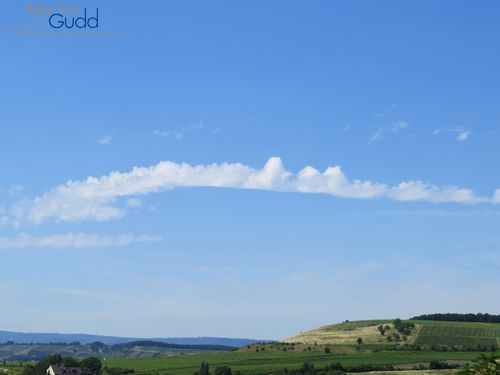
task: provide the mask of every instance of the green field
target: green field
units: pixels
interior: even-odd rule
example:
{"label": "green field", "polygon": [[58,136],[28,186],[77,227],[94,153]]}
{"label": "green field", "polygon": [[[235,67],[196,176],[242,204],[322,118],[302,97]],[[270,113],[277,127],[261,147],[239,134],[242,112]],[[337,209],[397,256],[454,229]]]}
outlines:
{"label": "green field", "polygon": [[317,367],[322,367],[339,361],[343,366],[350,367],[364,364],[369,365],[395,365],[427,363],[432,360],[470,360],[476,357],[478,353],[468,352],[400,352],[396,351],[378,352],[361,352],[354,354],[328,354],[317,352],[301,352],[297,353],[276,351],[262,352],[242,352],[238,351],[229,353],[215,353],[202,355],[180,356],[174,356],[170,357],[128,360],[104,360],[104,366],[115,367],[133,368],[137,374],[184,375],[192,375],[199,367],[202,361],[208,362],[212,368],[222,365],[230,366],[235,374],[237,370],[243,375],[253,375],[268,374],[288,368],[290,370],[300,368],[304,362],[312,363]]}
{"label": "green field", "polygon": [[415,344],[420,345],[443,345],[448,346],[475,347],[482,345],[488,347],[498,347],[500,335],[500,325],[473,323],[465,323],[452,325],[436,324],[429,323],[422,326],[421,330],[415,340]]}
{"label": "green field", "polygon": [[23,363],[23,366],[21,366],[21,363],[17,362],[6,362],[6,363],[5,367],[0,361],[0,375],[20,375],[24,367],[22,367],[30,364],[32,363]]}

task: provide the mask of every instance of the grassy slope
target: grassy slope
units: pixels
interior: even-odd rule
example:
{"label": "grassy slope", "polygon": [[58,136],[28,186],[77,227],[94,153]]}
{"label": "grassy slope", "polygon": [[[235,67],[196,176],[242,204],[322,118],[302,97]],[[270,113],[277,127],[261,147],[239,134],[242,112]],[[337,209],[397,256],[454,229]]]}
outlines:
{"label": "grassy slope", "polygon": [[[407,343],[411,343],[427,345],[468,345],[474,346],[479,344],[483,344],[488,346],[496,344],[500,346],[500,324],[490,323],[451,322],[431,321],[411,321],[416,324],[416,328],[408,338]],[[336,324],[324,326],[305,332],[284,340],[284,342],[299,342],[308,344],[312,344],[316,342],[319,344],[336,344],[341,345],[354,344],[359,336],[365,344],[381,344],[386,343],[386,338],[381,336],[377,328],[379,324],[388,325],[392,328],[388,333],[395,332],[393,325],[387,320],[371,320],[369,321],[360,321]]]}
{"label": "grassy slope", "polygon": [[336,344],[340,345],[355,344],[358,337],[362,338],[364,343],[371,344],[385,343],[387,341],[381,335],[377,328],[381,324],[391,326],[391,332],[395,330],[391,320],[371,320],[369,321],[360,321],[326,325],[297,335],[282,341],[291,343],[296,342],[311,344],[317,343],[320,344]]}

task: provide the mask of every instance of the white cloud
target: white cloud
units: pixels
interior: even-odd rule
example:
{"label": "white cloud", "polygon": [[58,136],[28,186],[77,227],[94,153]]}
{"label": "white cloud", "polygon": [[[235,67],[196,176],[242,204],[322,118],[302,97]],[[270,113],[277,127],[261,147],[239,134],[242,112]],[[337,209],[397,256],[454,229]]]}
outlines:
{"label": "white cloud", "polygon": [[392,134],[397,133],[409,127],[410,126],[408,122],[404,121],[399,121],[392,126],[390,127],[385,127],[377,129],[372,135],[370,139],[371,142],[379,141],[380,140],[385,139],[388,135]]}
{"label": "white cloud", "polygon": [[[157,129],[153,131],[153,135],[162,138],[172,138],[178,140],[183,139],[187,134],[204,130],[206,128],[202,122],[197,123],[180,127],[180,128],[172,130]],[[216,128],[211,130],[211,135],[216,135],[220,128]]]}
{"label": "white cloud", "polygon": [[170,131],[166,130],[163,130],[157,129],[153,131],[153,135],[163,138],[168,138],[170,135]]}
{"label": "white cloud", "polygon": [[11,207],[10,212],[14,225],[25,223],[40,224],[48,220],[59,221],[77,221],[84,220],[103,221],[121,217],[126,214],[126,207],[136,207],[141,204],[137,197],[178,187],[211,187],[264,190],[284,192],[315,193],[326,194],[340,198],[367,199],[383,198],[401,201],[420,201],[438,203],[461,203],[500,202],[499,188],[495,199],[478,196],[471,190],[453,186],[441,187],[419,181],[405,181],[393,186],[366,180],[349,180],[339,166],[328,167],[322,172],[308,165],[297,173],[285,170],[281,158],[271,157],[262,169],[257,169],[238,163],[229,163],[202,165],[194,165],[164,161],[150,167],[136,167],[128,172],[114,172],[98,178],[90,177],[84,180],[67,182],[33,199],[20,201]]}
{"label": "white cloud", "polygon": [[23,233],[15,237],[0,237],[0,249],[10,249],[31,247],[38,248],[74,248],[97,247],[122,247],[130,245],[134,243],[153,242],[157,242],[163,239],[157,236],[153,236],[125,234],[116,236],[79,233],[70,233],[41,236],[33,236]]}
{"label": "white cloud", "polygon": [[452,186],[446,187],[439,187],[435,185],[427,184],[420,181],[409,181],[407,182],[403,182],[392,188],[389,194],[391,198],[401,201],[424,201],[436,203],[443,203],[450,202],[471,204],[491,201],[489,198],[476,196],[472,190]]}
{"label": "white cloud", "polygon": [[110,144],[112,139],[111,138],[109,135],[106,135],[102,137],[98,139],[97,138],[97,143],[102,144],[100,145],[105,145]]}
{"label": "white cloud", "polygon": [[383,117],[389,114],[398,108],[398,106],[397,104],[393,104],[391,105],[383,110],[383,111],[375,114],[372,116],[376,118]]}
{"label": "white cloud", "polygon": [[462,127],[459,127],[455,128],[449,128],[445,129],[439,128],[434,130],[433,135],[438,135],[442,133],[446,133],[455,135],[455,139],[458,141],[464,141],[468,140],[472,132],[469,130],[467,130]]}
{"label": "white cloud", "polygon": [[462,131],[458,133],[456,139],[459,141],[464,141],[468,139],[470,135],[470,131]]}
{"label": "white cloud", "polygon": [[494,193],[493,199],[492,199],[494,204],[500,204],[500,189],[496,189]]}

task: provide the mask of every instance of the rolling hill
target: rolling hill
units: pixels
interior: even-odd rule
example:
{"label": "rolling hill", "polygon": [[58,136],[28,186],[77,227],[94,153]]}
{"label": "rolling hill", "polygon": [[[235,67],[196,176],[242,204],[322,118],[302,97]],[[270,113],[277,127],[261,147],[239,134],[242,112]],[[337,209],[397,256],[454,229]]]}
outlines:
{"label": "rolling hill", "polygon": [[86,334],[58,333],[28,333],[4,331],[0,331],[0,343],[11,342],[22,344],[39,343],[37,344],[59,343],[63,343],[67,344],[77,342],[81,344],[89,344],[93,342],[100,342],[107,345],[112,345],[123,344],[128,342],[146,340],[181,345],[219,345],[235,347],[239,347],[263,341],[259,340],[240,338],[203,337],[178,337],[156,338],[142,338],[122,337],[98,335]]}
{"label": "rolling hill", "polygon": [[69,356],[79,359],[91,356],[96,356],[100,358],[145,358],[175,355],[192,354],[232,350],[239,347],[254,344],[263,340],[242,339],[209,337],[140,339],[134,338],[79,334],[33,333],[24,333],[0,331],[0,360],[21,361],[38,361],[54,353],[58,353],[64,356]]}
{"label": "rolling hill", "polygon": [[[348,345],[356,345],[359,337],[363,344],[405,345],[412,345],[416,347],[426,347],[437,350],[444,348],[448,349],[473,350],[478,349],[487,350],[500,347],[500,323],[463,322],[420,320],[402,321],[412,327],[404,333],[397,330],[393,320],[370,320],[368,321],[358,321],[327,325],[301,333],[282,341],[288,343]],[[384,327],[384,335],[380,331],[379,326]]]}

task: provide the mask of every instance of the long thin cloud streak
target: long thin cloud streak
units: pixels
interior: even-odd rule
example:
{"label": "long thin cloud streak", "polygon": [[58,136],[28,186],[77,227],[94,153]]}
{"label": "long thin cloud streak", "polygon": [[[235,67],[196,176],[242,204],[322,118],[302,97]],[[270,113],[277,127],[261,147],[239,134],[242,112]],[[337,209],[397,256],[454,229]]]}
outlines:
{"label": "long thin cloud streak", "polygon": [[500,203],[500,189],[493,198],[477,196],[472,190],[453,186],[447,187],[440,187],[419,181],[406,181],[394,186],[363,180],[348,180],[340,166],[329,167],[323,173],[308,165],[297,173],[288,172],[279,157],[271,157],[262,169],[257,169],[238,163],[228,163],[193,166],[189,164],[164,161],[150,167],[136,167],[128,172],[114,172],[99,178],[92,177],[79,181],[70,181],[51,190],[34,199],[19,202],[12,207],[10,214],[14,223],[27,222],[37,224],[50,220],[61,221],[75,221],[86,220],[103,221],[121,217],[126,214],[126,204],[121,202],[121,198],[155,193],[178,187],[212,187],[326,194],[340,198],[361,199],[370,199],[383,198],[400,201],[421,201],[437,203],[451,202],[469,204],[485,202]]}
{"label": "long thin cloud streak", "polygon": [[0,249],[10,249],[31,247],[44,248],[66,248],[71,247],[75,248],[92,247],[121,247],[130,245],[135,243],[154,242],[162,241],[160,236],[153,236],[124,234],[116,236],[92,234],[80,233],[76,233],[56,234],[36,237],[23,233],[15,237],[0,237]]}

